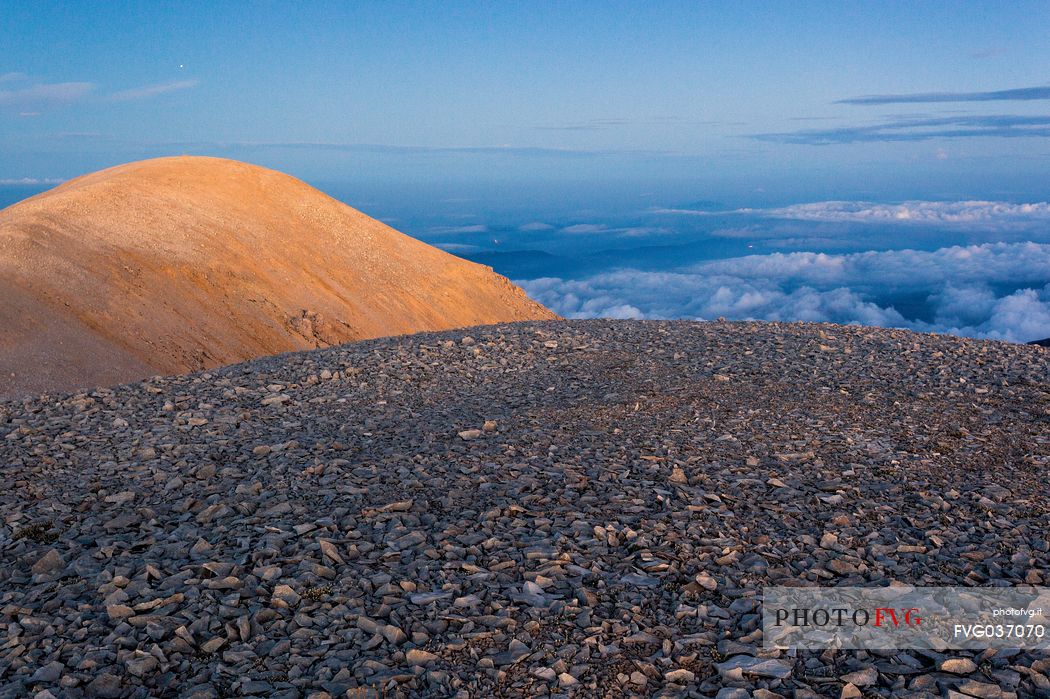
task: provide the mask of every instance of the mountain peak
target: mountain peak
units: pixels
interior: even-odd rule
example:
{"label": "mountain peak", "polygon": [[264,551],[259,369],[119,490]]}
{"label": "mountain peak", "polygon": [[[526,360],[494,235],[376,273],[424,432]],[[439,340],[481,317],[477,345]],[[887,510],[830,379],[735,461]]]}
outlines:
{"label": "mountain peak", "polygon": [[288,175],[262,167],[220,158],[179,156],[134,162],[88,174],[0,211],[0,348],[0,394],[75,388],[208,368],[260,356],[383,336],[492,323],[556,317],[490,268],[468,262],[407,236]]}

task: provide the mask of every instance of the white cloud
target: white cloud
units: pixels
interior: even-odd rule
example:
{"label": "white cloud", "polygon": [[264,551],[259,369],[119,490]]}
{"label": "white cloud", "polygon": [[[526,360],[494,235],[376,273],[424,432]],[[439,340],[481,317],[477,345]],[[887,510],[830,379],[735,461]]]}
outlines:
{"label": "white cloud", "polygon": [[898,326],[906,325],[906,320],[894,310],[881,308],[863,299],[859,294],[843,288],[822,292],[806,286],[789,292],[769,283],[753,283],[738,277],[710,277],[699,274],[665,273],[625,270],[600,275],[582,280],[541,279],[519,282],[531,296],[561,315],[572,318],[605,317],[710,319],[722,316],[733,318],[759,318],[769,320],[804,320]]}
{"label": "white cloud", "polygon": [[[90,97],[97,87],[93,82],[42,83],[25,85],[29,77],[21,73],[5,73],[0,76],[0,85],[11,84],[16,86],[12,89],[0,89],[0,107],[13,107],[21,109],[20,114],[24,116],[34,116],[38,114],[34,108],[62,105],[77,102]],[[191,88],[199,84],[197,80],[190,79],[162,83],[116,92],[104,98],[110,101],[120,102],[145,99],[172,92]]]}
{"label": "white cloud", "polygon": [[0,107],[9,106],[21,108],[66,104],[77,101],[89,95],[95,88],[94,83],[84,82],[66,82],[64,83],[38,84],[11,90],[0,90]]}
{"label": "white cloud", "polygon": [[619,236],[628,238],[647,237],[655,235],[661,235],[674,233],[673,229],[662,227],[638,226],[621,229],[616,229]]}
{"label": "white cloud", "polygon": [[710,216],[733,213],[739,213],[745,211],[761,211],[758,210],[719,211],[698,209],[672,208],[656,208],[650,210],[650,213],[662,215],[706,216]]}
{"label": "white cloud", "polygon": [[200,84],[196,79],[173,81],[120,91],[109,95],[108,99],[112,101],[132,101],[151,98],[157,96],[168,93],[192,88]]}
{"label": "white cloud", "polygon": [[530,222],[519,227],[519,230],[523,232],[533,232],[550,230],[554,228],[552,225],[541,222]]}
{"label": "white cloud", "polygon": [[575,224],[562,229],[562,232],[573,234],[587,234],[604,232],[608,230],[607,226],[604,224]]}
{"label": "white cloud", "polygon": [[473,225],[453,226],[439,226],[428,229],[429,233],[448,234],[475,233],[484,233],[488,231],[487,226],[482,224],[471,224]]}
{"label": "white cloud", "polygon": [[1018,203],[995,201],[925,201],[917,200],[891,204],[856,201],[828,201],[791,205],[786,207],[767,209],[739,209],[732,211],[712,211],[697,209],[656,209],[652,213],[665,215],[706,216],[736,214],[814,222],[853,223],[917,224],[963,227],[994,224],[1002,226],[1040,224],[1050,221],[1050,202]]}
{"label": "white cloud", "polygon": [[17,186],[24,185],[28,186],[45,185],[56,185],[65,181],[64,179],[52,178],[38,178],[25,177],[21,178],[0,178],[0,186]]}
{"label": "white cloud", "polygon": [[867,284],[885,289],[912,290],[962,283],[1010,283],[1024,281],[1050,282],[1050,245],[1027,242],[1023,243],[998,243],[942,248],[935,251],[902,250],[894,251],[872,251],[840,255],[808,252],[777,253],[710,262],[695,266],[693,271],[711,274],[727,274],[785,282],[805,283],[823,286],[838,284],[852,286]]}
{"label": "white cloud", "polygon": [[[520,282],[531,296],[565,317],[716,318],[821,321],[895,327],[1025,342],[1050,336],[1050,246],[1033,243],[998,243],[927,251],[906,250],[833,255],[818,253],[779,253],[708,262],[677,272],[612,271],[581,280],[546,278]],[[887,300],[896,294],[911,294],[925,300],[928,320],[905,316]]]}
{"label": "white cloud", "polygon": [[[984,324],[984,334],[988,337],[1017,341],[1028,341],[1050,337],[1050,283],[1041,290],[1027,289],[1016,292],[997,301],[988,319]],[[966,328],[951,330],[955,332],[961,329],[964,333]]]}
{"label": "white cloud", "polygon": [[452,243],[439,243],[434,245],[436,247],[454,254],[475,252],[482,249],[475,245]]}
{"label": "white cloud", "polygon": [[898,204],[878,204],[867,202],[829,201],[807,204],[799,204],[777,209],[766,210],[764,214],[773,217],[815,221],[912,223],[933,224],[982,224],[1037,220],[1042,221],[1050,220],[1050,203],[1045,202],[1017,204],[1005,202],[985,201],[961,201],[949,202],[909,201]]}

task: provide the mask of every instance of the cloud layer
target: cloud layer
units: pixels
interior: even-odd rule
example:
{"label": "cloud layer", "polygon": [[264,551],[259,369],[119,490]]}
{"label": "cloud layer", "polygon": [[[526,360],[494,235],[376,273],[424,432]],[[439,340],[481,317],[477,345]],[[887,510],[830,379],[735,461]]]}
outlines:
{"label": "cloud layer", "polygon": [[190,79],[188,80],[181,80],[149,85],[121,91],[111,94],[107,99],[119,102],[147,99],[172,92],[193,88],[199,84],[198,80]]}
{"label": "cloud layer", "polygon": [[800,204],[770,209],[742,209],[726,212],[718,212],[699,209],[656,209],[654,214],[690,216],[704,216],[738,214],[814,222],[847,223],[920,224],[965,228],[969,226],[993,226],[998,230],[1020,227],[1045,226],[1050,220],[1050,202],[1019,203],[977,200],[959,201],[933,201],[915,200],[892,204],[861,201],[841,201],[833,200]]}
{"label": "cloud layer", "polygon": [[[716,318],[822,321],[906,328],[1020,342],[1050,337],[1050,246],[1033,243],[992,243],[962,247],[949,247],[930,252],[909,250],[834,255],[805,252],[751,256],[705,263],[677,272],[614,271],[579,280],[544,278],[520,282],[529,295],[565,317],[660,318]],[[892,298],[916,297],[924,311],[920,314],[899,311]]]}
{"label": "cloud layer", "polygon": [[1002,226],[1013,223],[1027,224],[1050,221],[1050,203],[1044,202],[1028,203],[1016,203],[974,200],[970,201],[908,201],[897,204],[884,204],[860,201],[829,201],[794,205],[762,212],[770,217],[829,222],[863,222],[963,226],[973,224]]}
{"label": "cloud layer", "polygon": [[[0,90],[0,107],[9,107],[26,108],[44,106],[51,106],[71,103],[87,97],[95,88],[94,83],[84,82],[66,82],[62,83],[38,84],[4,90]],[[4,76],[19,76],[3,82],[18,82],[22,80],[21,75],[12,73]]]}
{"label": "cloud layer", "polygon": [[1050,100],[1050,87],[1045,86],[1033,87],[991,91],[969,92],[945,92],[879,95],[872,95],[850,98],[837,101],[838,104],[862,105],[876,105],[918,103],[967,102]]}
{"label": "cloud layer", "polygon": [[166,144],[173,147],[228,148],[318,151],[326,152],[367,153],[386,154],[390,153],[401,154],[501,155],[521,157],[580,159],[616,157],[667,156],[672,152],[659,150],[617,149],[583,149],[505,145],[483,146],[437,146],[315,141],[233,141],[227,142],[200,141],[196,142],[177,142]]}
{"label": "cloud layer", "polygon": [[60,184],[66,180],[57,178],[43,178],[23,177],[21,178],[0,178],[0,186],[28,186],[51,185]]}
{"label": "cloud layer", "polygon": [[825,145],[880,142],[910,142],[940,139],[986,137],[1015,138],[1036,138],[1050,136],[1050,116],[995,115],[973,116],[959,116],[950,117],[899,119],[873,125],[840,127],[827,129],[808,129],[786,132],[752,134],[752,138],[761,141],[801,145]]}
{"label": "cloud layer", "polygon": [[[91,82],[66,82],[54,83],[36,82],[27,74],[16,72],[9,72],[0,75],[0,107],[27,109],[47,108],[81,102],[95,96],[98,85]],[[186,79],[143,86],[112,93],[101,98],[113,102],[124,102],[148,99],[172,92],[193,88],[199,84],[197,80]],[[23,116],[36,116],[37,112],[23,112]]]}

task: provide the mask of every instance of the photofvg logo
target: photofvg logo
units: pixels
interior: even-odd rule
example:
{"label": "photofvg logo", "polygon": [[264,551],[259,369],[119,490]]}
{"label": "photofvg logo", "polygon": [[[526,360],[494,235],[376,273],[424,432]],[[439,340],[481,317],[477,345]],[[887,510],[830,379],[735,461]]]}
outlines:
{"label": "photofvg logo", "polygon": [[870,624],[881,628],[885,623],[894,627],[905,626],[917,626],[921,624],[920,610],[916,608],[879,607],[872,609],[850,609],[843,607],[829,608],[796,608],[790,609],[775,609],[776,626],[787,626],[800,627],[813,626],[822,628],[830,626],[866,626]]}
{"label": "photofvg logo", "polygon": [[1050,588],[1039,587],[987,588],[894,586],[874,588],[845,587],[827,588],[770,587],[763,590],[763,620],[764,646],[771,648],[828,649],[980,649],[993,647],[1032,649],[1050,649]]}

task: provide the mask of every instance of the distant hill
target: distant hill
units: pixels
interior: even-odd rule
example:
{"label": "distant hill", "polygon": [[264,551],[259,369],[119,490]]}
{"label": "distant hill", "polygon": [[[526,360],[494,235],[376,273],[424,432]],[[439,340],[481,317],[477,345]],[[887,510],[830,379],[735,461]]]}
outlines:
{"label": "distant hill", "polygon": [[1050,338],[1046,338],[1044,339],[1032,341],[1028,344],[1036,345],[1046,347],[1050,347]]}
{"label": "distant hill", "polygon": [[555,316],[493,271],[414,240],[288,175],[236,161],[197,157],[174,157],[137,162],[86,175],[0,211],[0,394],[44,391],[122,382],[156,374],[169,374],[213,367],[259,356],[382,336]]}

